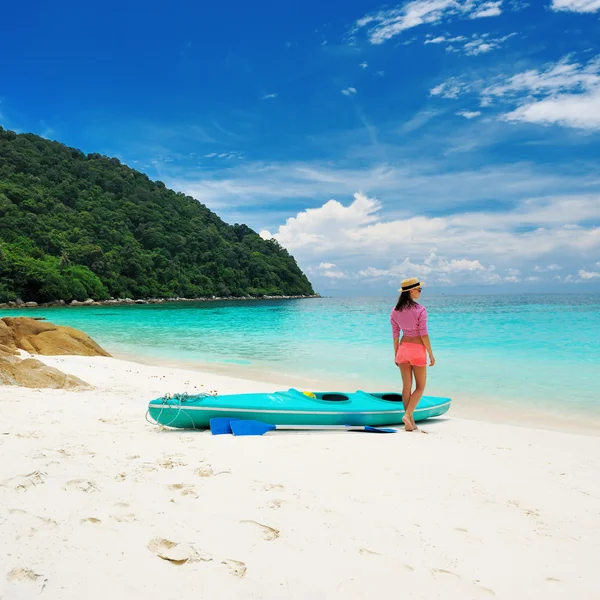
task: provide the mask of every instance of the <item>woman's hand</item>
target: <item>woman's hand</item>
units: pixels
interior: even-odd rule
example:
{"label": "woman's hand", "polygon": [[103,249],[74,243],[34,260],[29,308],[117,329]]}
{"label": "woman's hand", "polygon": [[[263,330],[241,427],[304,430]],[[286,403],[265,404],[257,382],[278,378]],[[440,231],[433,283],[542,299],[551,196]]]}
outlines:
{"label": "woman's hand", "polygon": [[430,355],[430,362],[429,366],[431,367],[435,365],[435,357],[432,355]]}

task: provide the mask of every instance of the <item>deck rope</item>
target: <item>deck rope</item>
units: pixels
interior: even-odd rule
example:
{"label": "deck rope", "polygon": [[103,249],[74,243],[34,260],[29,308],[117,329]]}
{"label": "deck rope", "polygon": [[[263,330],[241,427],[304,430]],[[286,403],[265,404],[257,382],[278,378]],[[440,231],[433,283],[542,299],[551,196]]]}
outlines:
{"label": "deck rope", "polygon": [[[145,420],[152,425],[157,425],[164,428],[168,427],[177,420],[182,410],[184,403],[190,401],[190,397],[186,391],[182,393],[176,393],[173,395],[167,392],[161,399],[163,405],[177,406],[177,411],[174,417],[167,423],[162,423],[158,420],[149,419],[150,409],[148,408],[145,415]],[[207,397],[215,397],[219,395],[215,389],[208,392],[202,392],[191,397],[195,401],[202,400]],[[191,423],[191,427],[177,427],[180,429],[184,429],[203,430],[203,428],[199,428],[194,425],[193,419],[189,416]],[[171,408],[167,409],[162,407],[158,415],[159,420],[164,410],[172,410]]]}

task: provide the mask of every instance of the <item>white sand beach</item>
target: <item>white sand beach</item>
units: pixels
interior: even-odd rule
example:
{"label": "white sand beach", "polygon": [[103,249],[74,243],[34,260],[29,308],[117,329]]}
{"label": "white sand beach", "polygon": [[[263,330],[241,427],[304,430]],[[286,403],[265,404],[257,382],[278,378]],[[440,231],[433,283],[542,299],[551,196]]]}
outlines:
{"label": "white sand beach", "polygon": [[210,432],[168,430],[144,421],[148,401],[167,393],[215,390],[222,393],[274,390],[282,386],[181,369],[138,364],[113,358],[72,356],[35,357],[95,386],[87,391],[42,390],[0,386],[0,528],[3,551],[0,555],[0,599],[9,600],[40,598],[61,600],[100,599],[340,599],[395,598],[460,600],[475,598],[589,600],[600,598],[600,573],[596,564],[600,551],[600,445],[598,437],[455,418],[452,408],[445,418],[422,425],[429,434],[400,432],[392,435],[340,432],[274,432],[262,437],[211,436]]}

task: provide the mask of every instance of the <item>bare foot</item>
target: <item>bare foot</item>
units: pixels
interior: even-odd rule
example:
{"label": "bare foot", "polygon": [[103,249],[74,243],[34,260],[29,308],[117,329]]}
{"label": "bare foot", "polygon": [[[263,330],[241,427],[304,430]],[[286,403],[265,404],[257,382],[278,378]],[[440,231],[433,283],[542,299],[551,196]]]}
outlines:
{"label": "bare foot", "polygon": [[411,417],[405,415],[402,419],[403,424],[404,422],[405,427],[405,431],[412,431],[416,428],[413,425]]}

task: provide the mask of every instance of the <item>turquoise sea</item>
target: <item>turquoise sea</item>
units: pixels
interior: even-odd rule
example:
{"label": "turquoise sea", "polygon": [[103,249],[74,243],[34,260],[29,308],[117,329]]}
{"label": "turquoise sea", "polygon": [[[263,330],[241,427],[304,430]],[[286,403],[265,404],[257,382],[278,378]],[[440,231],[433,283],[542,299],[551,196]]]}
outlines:
{"label": "turquoise sea", "polygon": [[[0,316],[42,316],[51,322],[81,329],[112,353],[173,364],[199,364],[221,370],[225,367],[242,377],[277,373],[277,382],[288,377],[295,386],[304,379],[343,389],[397,389],[401,379],[394,363],[389,314],[396,300],[395,296],[383,298],[332,298],[291,300],[188,302],[151,305],[45,308],[0,311]],[[476,296],[424,295],[421,301],[428,309],[430,333],[437,363],[429,372],[427,393],[449,396],[458,401],[496,402],[557,412],[565,405],[570,412],[600,417],[600,294]]]}

